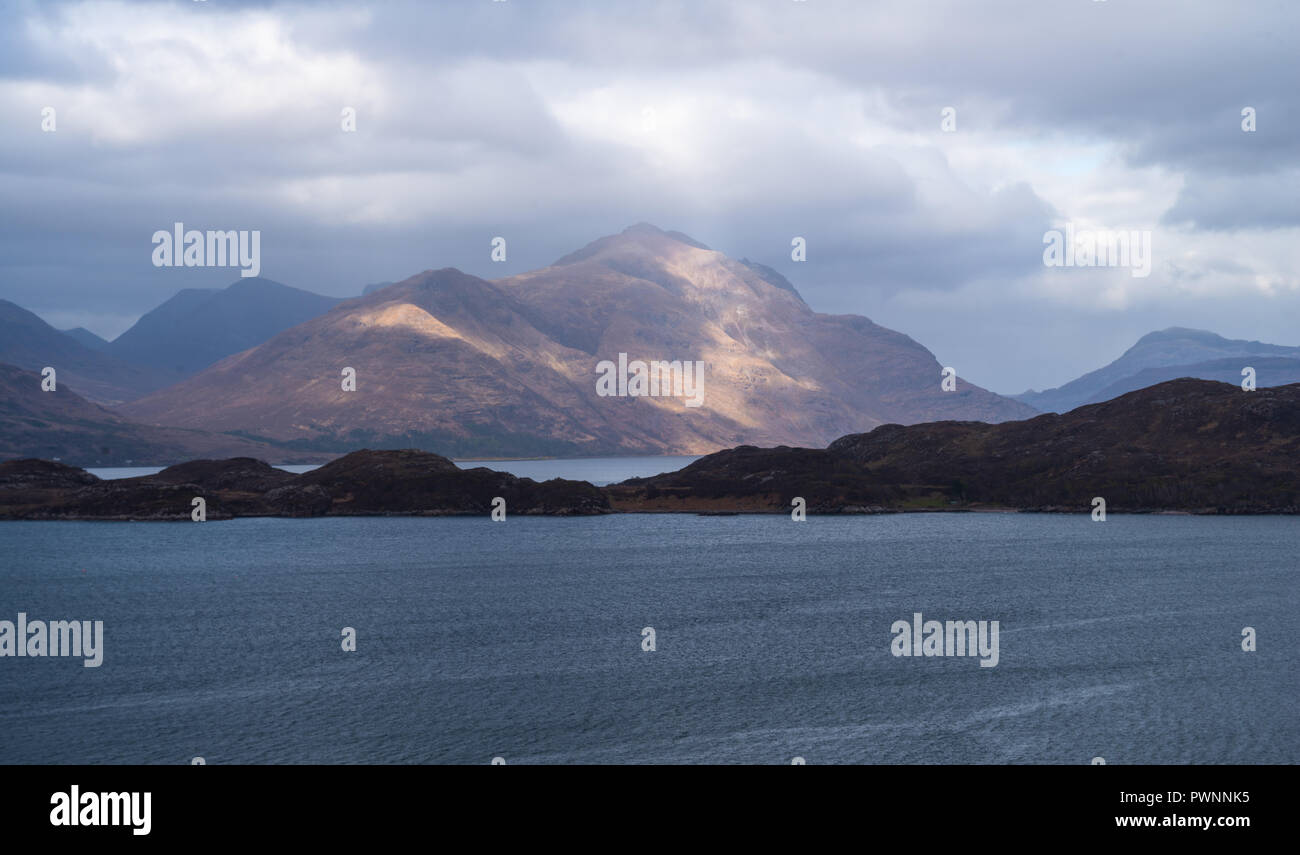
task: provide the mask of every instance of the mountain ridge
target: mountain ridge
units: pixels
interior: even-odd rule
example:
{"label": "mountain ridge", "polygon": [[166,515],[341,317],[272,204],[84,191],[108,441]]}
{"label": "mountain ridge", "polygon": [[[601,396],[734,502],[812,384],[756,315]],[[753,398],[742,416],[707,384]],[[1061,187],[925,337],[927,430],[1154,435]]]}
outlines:
{"label": "mountain ridge", "polygon": [[13,365],[24,370],[40,372],[46,367],[54,367],[56,384],[68,383],[96,402],[111,404],[133,399],[165,385],[165,378],[156,368],[129,363],[105,352],[87,347],[75,337],[55,328],[33,313],[7,300],[0,300],[0,363]]}
{"label": "mountain ridge", "polygon": [[107,353],[131,363],[157,366],[167,373],[169,382],[181,380],[228,356],[258,345],[283,330],[323,313],[339,303],[340,299],[317,294],[261,277],[240,278],[224,289],[183,289],[141,317],[134,325],[108,344]]}
{"label": "mountain ridge", "polygon": [[[1300,360],[1300,348],[1253,341],[1228,339],[1210,331],[1175,326],[1145,334],[1119,357],[1101,368],[1087,373],[1059,387],[1042,391],[1031,390],[1011,397],[1042,412],[1066,412],[1084,404],[1097,403],[1147,384],[1136,376],[1146,371],[1145,379],[1157,382],[1184,376],[1230,382],[1230,377],[1224,376],[1229,359],[1256,360],[1282,358]],[[1272,381],[1261,375],[1259,385],[1278,385],[1292,382],[1293,371],[1280,363],[1269,363],[1271,368],[1278,369]],[[1239,383],[1241,369],[1250,365],[1249,360],[1238,363],[1236,378]]]}
{"label": "mountain ridge", "polygon": [[[643,223],[601,238],[539,270],[488,281],[453,268],[427,271],[337,306],[244,352],[227,357],[185,381],[122,407],[136,421],[236,431],[270,441],[341,451],[360,444],[379,448],[417,446],[456,456],[487,454],[499,456],[700,453],[744,441],[818,443],[874,424],[952,416],[998,420],[1027,415],[1033,410],[961,380],[957,392],[940,391],[940,366],[930,352],[910,338],[858,316],[819,314],[809,308],[789,281],[771,268],[731,259],[692,238]],[[621,353],[629,360],[695,361],[707,364],[704,405],[695,409],[672,397],[601,397],[595,387],[597,362],[618,360]],[[357,370],[357,392],[343,392],[337,377],[348,366]]]}
{"label": "mountain ridge", "polygon": [[89,466],[157,465],[197,456],[225,455],[270,457],[280,463],[317,462],[329,457],[281,449],[245,438],[192,429],[147,426],[131,423],[114,411],[83,398],[64,382],[58,382],[54,391],[42,391],[40,374],[0,363],[0,458],[41,457]]}

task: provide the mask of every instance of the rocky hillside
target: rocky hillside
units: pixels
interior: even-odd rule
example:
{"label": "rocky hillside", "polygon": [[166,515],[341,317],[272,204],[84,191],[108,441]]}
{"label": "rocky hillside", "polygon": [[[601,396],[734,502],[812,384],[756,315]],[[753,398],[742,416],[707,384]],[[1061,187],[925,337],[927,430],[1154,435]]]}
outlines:
{"label": "rocky hillside", "polygon": [[[173,387],[122,407],[124,415],[150,423],[231,431],[312,449],[417,446],[459,456],[702,453],[741,443],[824,444],[837,436],[887,423],[953,418],[995,421],[1028,416],[1032,409],[960,380],[956,392],[940,391],[941,367],[930,352],[911,339],[859,317],[815,313],[779,273],[762,265],[734,260],[687,237],[642,224],[598,241],[542,270],[491,282],[451,269],[427,272],[342,304],[321,317],[300,324]],[[617,363],[622,353],[628,361],[675,360],[705,363],[699,407],[680,396],[601,396],[597,389],[598,363]],[[356,392],[342,390],[341,371],[356,369]]]}
{"label": "rocky hillside", "polygon": [[1300,513],[1300,384],[1245,392],[1233,385],[1188,379],[1171,381],[1067,413],[996,425],[949,421],[909,426],[889,425],[838,439],[825,449],[743,447],[710,455],[677,472],[607,487],[613,507],[622,510],[760,510],[789,512],[793,497],[804,497],[810,511],[834,512],[893,509],[1002,509],[1090,511],[1093,497],[1104,497],[1109,511],[1177,510],[1214,513]]}

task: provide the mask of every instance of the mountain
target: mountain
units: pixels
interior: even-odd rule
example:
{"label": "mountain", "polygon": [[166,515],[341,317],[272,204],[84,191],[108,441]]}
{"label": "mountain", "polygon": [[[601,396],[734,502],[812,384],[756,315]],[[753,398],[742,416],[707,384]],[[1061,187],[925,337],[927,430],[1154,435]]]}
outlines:
{"label": "mountain", "polygon": [[1083,404],[1105,401],[1120,394],[1170,379],[1185,377],[1240,383],[1242,367],[1256,367],[1258,386],[1287,384],[1300,379],[1300,363],[1293,365],[1276,360],[1300,360],[1300,348],[1267,344],[1255,341],[1230,340],[1208,331],[1174,327],[1145,335],[1119,358],[1108,365],[1057,388],[1041,392],[1029,391],[1012,397],[1042,412],[1067,412]]}
{"label": "mountain", "polygon": [[[738,262],[689,238],[642,224],[599,240],[539,271],[488,282],[454,269],[432,270],[343,304],[176,385],[124,407],[122,412],[139,421],[233,431],[316,449],[419,446],[458,456],[702,453],[743,442],[824,443],[844,433],[883,424],[949,418],[1001,420],[1033,414],[1031,409],[961,380],[955,393],[940,391],[941,367],[930,352],[911,339],[857,316],[816,314],[778,272],[756,264]],[[704,362],[701,406],[689,406],[686,396],[603,397],[597,392],[598,363],[617,363],[622,353],[630,360]],[[340,373],[349,366],[357,371],[356,392],[341,390]]]}
{"label": "mountain", "polygon": [[102,352],[109,346],[109,342],[101,337],[83,327],[77,327],[72,329],[62,331],[64,334],[69,336],[91,350],[98,352]]}
{"label": "mountain", "polygon": [[90,402],[74,392],[61,375],[54,391],[42,391],[40,374],[0,363],[0,458],[43,457],[89,466],[157,465],[202,456],[253,456],[285,463],[318,461],[326,457],[288,451],[248,439],[194,429],[162,428],[133,424],[107,408]]}
{"label": "mountain", "polygon": [[362,296],[370,295],[376,291],[383,289],[395,283],[386,281],[387,282],[374,283],[364,286],[362,293]]}
{"label": "mountain", "polygon": [[225,289],[185,289],[140,318],[138,322],[108,345],[107,353],[135,364],[156,366],[167,374],[170,382],[185,378],[228,356],[259,344],[284,330],[329,311],[339,300],[294,288],[260,277],[241,278]]}
{"label": "mountain", "polygon": [[1105,499],[1108,511],[1178,510],[1203,513],[1300,513],[1300,383],[1246,392],[1234,385],[1183,378],[1133,392],[1108,402],[1080,407],[1064,415],[1048,414],[1024,421],[989,424],[947,421],[907,426],[889,425],[836,440],[825,449],[740,447],[704,457],[679,471],[606,487],[615,511],[760,511],[790,513],[794,497],[803,497],[810,512],[834,513],[897,510],[1009,509],[1089,512],[1095,496]]}
{"label": "mountain", "polygon": [[147,365],[135,365],[86,346],[75,337],[54,328],[37,316],[11,302],[0,300],[0,362],[38,373],[48,366],[55,369],[56,386],[60,388],[66,383],[95,401],[109,404],[137,398],[162,386],[165,382],[159,370]]}
{"label": "mountain", "polygon": [[1123,394],[1173,379],[1188,378],[1211,380],[1238,385],[1243,381],[1242,370],[1248,366],[1256,370],[1256,387],[1287,385],[1300,382],[1300,358],[1268,357],[1254,355],[1244,357],[1240,356],[1185,365],[1147,368],[1112,384],[1093,396],[1095,402],[1106,401]]}

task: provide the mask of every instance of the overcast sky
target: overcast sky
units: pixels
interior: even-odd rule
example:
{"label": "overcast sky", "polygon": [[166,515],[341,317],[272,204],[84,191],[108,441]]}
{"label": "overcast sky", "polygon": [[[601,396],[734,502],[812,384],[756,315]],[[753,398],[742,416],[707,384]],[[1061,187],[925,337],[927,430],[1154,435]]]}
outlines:
{"label": "overcast sky", "polygon": [[[181,287],[223,287],[238,278],[231,269],[153,268],[151,235],[178,220],[195,229],[261,229],[263,276],[326,295],[353,296],[365,285],[451,265],[490,279],[546,265],[595,238],[644,220],[781,270],[818,311],[861,314],[915,338],[964,377],[1005,394],[1054,386],[1112,360],[1144,333],[1174,325],[1207,328],[1231,337],[1300,345],[1300,50],[1300,2],[1089,0],[834,2],[827,0],[670,0],[243,3],[217,0],[146,3],[0,2],[0,294],[60,327],[85,326],[110,339]],[[1145,279],[1126,269],[1044,267],[1043,232],[1067,223],[1079,229],[1150,230],[1154,261]],[[490,241],[507,237],[508,261],[490,262]],[[807,262],[790,260],[795,235],[807,240]],[[356,132],[341,129],[343,108],[356,109]],[[45,107],[55,108],[56,131],[41,131]],[[1241,130],[1245,107],[1255,109],[1256,131]],[[955,108],[956,130],[940,127],[945,107]]]}

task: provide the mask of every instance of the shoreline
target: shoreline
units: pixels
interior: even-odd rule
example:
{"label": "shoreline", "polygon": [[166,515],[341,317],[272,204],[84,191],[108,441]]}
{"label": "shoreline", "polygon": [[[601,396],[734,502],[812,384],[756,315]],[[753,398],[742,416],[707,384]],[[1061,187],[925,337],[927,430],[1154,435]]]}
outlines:
{"label": "shoreline", "polygon": [[[807,517],[859,517],[905,515],[948,514],[1091,516],[1089,509],[999,508],[956,508],[946,509],[906,508],[863,511],[807,511]],[[243,519],[287,519],[310,520],[353,518],[473,518],[491,515],[471,510],[427,510],[423,511],[381,511],[308,515],[254,513],[209,515],[205,522],[225,522]],[[615,509],[582,513],[515,511],[506,516],[566,518],[669,515],[715,517],[756,516],[772,517],[789,516],[786,510],[716,510]],[[194,520],[176,515],[160,516],[51,514],[44,516],[0,515],[0,523],[22,522],[184,523]],[[1300,515],[1300,511],[1269,510],[1249,511],[1220,511],[1216,509],[1119,509],[1107,511],[1107,516],[1254,517],[1272,516],[1289,517]]]}

